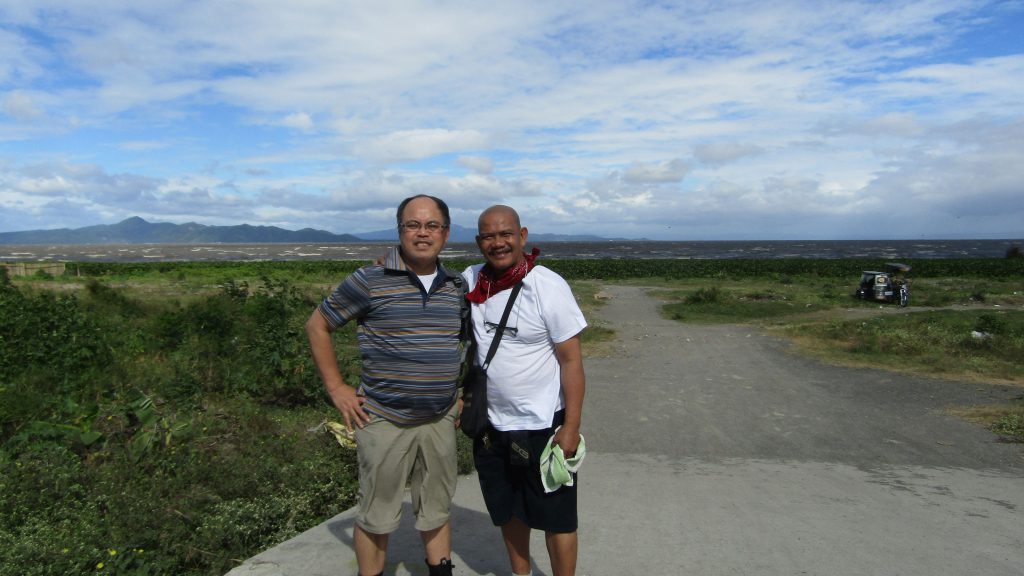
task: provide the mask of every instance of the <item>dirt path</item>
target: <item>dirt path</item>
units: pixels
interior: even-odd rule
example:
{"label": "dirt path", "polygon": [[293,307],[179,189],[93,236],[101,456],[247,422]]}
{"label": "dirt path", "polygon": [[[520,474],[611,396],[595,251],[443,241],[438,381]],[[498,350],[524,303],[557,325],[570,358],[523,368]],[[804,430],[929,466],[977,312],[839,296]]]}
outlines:
{"label": "dirt path", "polygon": [[944,407],[989,403],[1020,396],[1021,389],[910,377],[884,371],[829,366],[788,353],[786,342],[760,334],[756,328],[734,325],[689,325],[661,318],[658,303],[638,287],[608,286],[602,290],[612,296],[599,316],[619,333],[609,357],[586,360],[588,384],[586,411],[589,433],[603,450],[719,460],[729,458],[781,458],[840,462],[858,466],[905,464],[978,468],[1012,468],[1024,465],[1021,446],[998,444],[991,432],[944,414]]}

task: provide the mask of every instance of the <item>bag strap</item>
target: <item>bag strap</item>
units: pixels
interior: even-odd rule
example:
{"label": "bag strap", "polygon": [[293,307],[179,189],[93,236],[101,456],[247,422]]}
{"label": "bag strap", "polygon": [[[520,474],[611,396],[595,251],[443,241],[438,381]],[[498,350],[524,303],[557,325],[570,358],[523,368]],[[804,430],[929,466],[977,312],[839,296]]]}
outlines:
{"label": "bag strap", "polygon": [[485,360],[482,367],[486,372],[490,362],[495,354],[499,343],[502,337],[512,308],[517,295],[522,288],[523,282],[519,281],[513,288],[499,324],[497,328],[493,339],[490,346]]}
{"label": "bag strap", "polygon": [[470,320],[471,308],[466,296],[468,291],[464,280],[461,275],[451,275],[452,282],[456,287],[459,295],[460,311],[460,341],[463,345],[463,354],[469,349],[472,338],[472,328]]}

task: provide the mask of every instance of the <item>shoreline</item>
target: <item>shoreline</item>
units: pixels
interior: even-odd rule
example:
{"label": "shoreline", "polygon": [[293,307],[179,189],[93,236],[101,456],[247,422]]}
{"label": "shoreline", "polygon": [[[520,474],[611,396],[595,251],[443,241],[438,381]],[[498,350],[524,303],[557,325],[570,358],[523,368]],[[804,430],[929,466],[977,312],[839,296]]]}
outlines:
{"label": "shoreline", "polygon": [[[776,260],[781,259],[840,259],[877,258],[889,260],[963,258],[1005,258],[1010,248],[1024,246],[1024,239],[973,239],[969,240],[932,240],[732,241],[602,241],[586,242],[554,241],[528,242],[529,247],[540,247],[543,258],[555,260],[592,260],[611,259],[634,260],[665,259],[721,260],[734,259]],[[64,244],[34,245],[14,244],[0,245],[0,263],[29,262],[207,262],[230,261],[246,262],[277,261],[374,260],[391,241],[369,241],[348,243],[229,243],[177,244]],[[478,249],[474,243],[450,242],[440,256],[446,260],[473,259],[478,257]]]}

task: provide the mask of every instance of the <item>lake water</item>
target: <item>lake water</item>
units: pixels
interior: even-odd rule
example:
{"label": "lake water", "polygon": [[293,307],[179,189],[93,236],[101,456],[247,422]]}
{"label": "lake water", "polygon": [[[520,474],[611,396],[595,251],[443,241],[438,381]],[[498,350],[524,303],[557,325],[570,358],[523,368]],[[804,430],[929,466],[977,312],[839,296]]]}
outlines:
{"label": "lake water", "polygon": [[[638,241],[550,242],[530,243],[541,248],[542,259],[594,259],[598,258],[641,259],[662,258],[683,259],[872,258],[891,260],[941,258],[1004,258],[1010,246],[1024,246],[1024,240],[905,240],[871,241],[846,240],[842,241]],[[0,245],[0,262],[58,262],[229,261],[284,260],[374,260],[390,243],[365,242],[336,244],[213,244],[27,245]],[[442,258],[470,259],[479,257],[476,245],[469,243],[450,243],[442,254]]]}

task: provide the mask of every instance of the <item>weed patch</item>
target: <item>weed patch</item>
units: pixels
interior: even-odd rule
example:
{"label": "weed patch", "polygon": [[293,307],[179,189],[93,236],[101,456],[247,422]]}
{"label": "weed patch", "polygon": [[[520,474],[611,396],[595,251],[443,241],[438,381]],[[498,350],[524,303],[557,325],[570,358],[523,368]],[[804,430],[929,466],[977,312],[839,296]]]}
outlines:
{"label": "weed patch", "polygon": [[1003,415],[989,427],[992,431],[1004,437],[1009,441],[1018,442],[1024,442],[1024,416],[1020,413],[1012,413]]}
{"label": "weed patch", "polygon": [[773,288],[751,291],[745,287],[729,290],[716,286],[703,286],[692,292],[675,291],[658,293],[662,298],[682,301],[666,303],[663,307],[662,313],[668,318],[687,322],[708,323],[742,323],[805,313],[825,308],[827,305],[809,289],[791,290],[788,294],[777,291]]}
{"label": "weed patch", "polygon": [[895,369],[912,369],[930,374],[960,378],[978,378],[1003,381],[1024,381],[1024,365],[1020,360],[1024,355],[1024,312],[1012,311],[937,310],[910,314],[889,315],[862,320],[834,321],[822,324],[801,325],[787,328],[790,335],[801,340],[818,339],[818,352],[833,360],[849,360],[859,363],[866,362]]}

